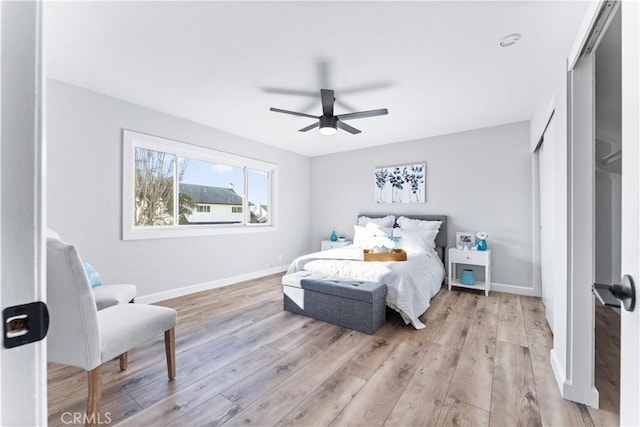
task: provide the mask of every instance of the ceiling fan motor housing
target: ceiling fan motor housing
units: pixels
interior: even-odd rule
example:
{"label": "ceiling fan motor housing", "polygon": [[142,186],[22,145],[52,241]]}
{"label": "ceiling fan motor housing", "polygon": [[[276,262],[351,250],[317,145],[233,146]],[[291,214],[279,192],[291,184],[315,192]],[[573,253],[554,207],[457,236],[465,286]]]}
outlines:
{"label": "ceiling fan motor housing", "polygon": [[320,127],[319,125],[320,128],[329,127],[336,128],[337,126],[338,118],[335,116],[329,116],[323,115],[319,117]]}

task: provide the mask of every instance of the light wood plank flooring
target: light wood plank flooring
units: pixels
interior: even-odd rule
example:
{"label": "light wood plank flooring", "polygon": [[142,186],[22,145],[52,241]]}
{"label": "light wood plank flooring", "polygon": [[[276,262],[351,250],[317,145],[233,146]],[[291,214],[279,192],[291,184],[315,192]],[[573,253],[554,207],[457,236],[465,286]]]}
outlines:
{"label": "light wood plank flooring", "polygon": [[[420,331],[404,324],[396,313],[388,312],[388,321],[373,337],[283,311],[279,274],[241,284],[166,301],[161,304],[177,309],[176,348],[177,378],[167,382],[163,337],[130,351],[127,371],[120,372],[117,359],[104,366],[101,417],[104,424],[127,426],[257,425],[262,426],[311,425],[315,426],[372,425],[398,426],[505,425],[589,426],[619,423],[614,402],[598,411],[561,399],[548,361],[551,338],[540,299],[492,292],[488,298],[480,292],[442,289],[422,318],[428,327]],[[86,404],[86,373],[79,369],[49,364],[49,425],[68,425],[69,413],[82,412]]]}
{"label": "light wood plank flooring", "polygon": [[620,344],[621,318],[619,313],[596,302],[595,313],[595,377],[596,387],[600,394],[600,411],[595,411],[589,407],[593,421],[597,425],[619,425],[620,389]]}

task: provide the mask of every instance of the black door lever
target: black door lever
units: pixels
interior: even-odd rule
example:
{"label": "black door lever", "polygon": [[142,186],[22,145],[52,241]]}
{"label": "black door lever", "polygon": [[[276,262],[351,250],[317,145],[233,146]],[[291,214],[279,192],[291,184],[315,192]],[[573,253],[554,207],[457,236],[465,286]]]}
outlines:
{"label": "black door lever", "polygon": [[617,299],[621,300],[626,311],[633,311],[635,306],[635,288],[634,283],[632,279],[629,275],[625,275],[622,279],[622,284],[614,284],[609,286],[609,290]]}

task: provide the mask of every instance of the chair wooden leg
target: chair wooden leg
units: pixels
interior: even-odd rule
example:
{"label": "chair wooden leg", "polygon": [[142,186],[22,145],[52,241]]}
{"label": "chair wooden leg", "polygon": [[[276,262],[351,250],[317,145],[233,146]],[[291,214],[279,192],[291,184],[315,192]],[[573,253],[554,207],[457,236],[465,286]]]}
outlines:
{"label": "chair wooden leg", "polygon": [[128,354],[127,352],[123,352],[119,357],[120,370],[123,371],[127,369],[128,365]]}
{"label": "chair wooden leg", "polygon": [[88,372],[88,394],[87,411],[85,420],[85,426],[90,427],[94,427],[98,421],[100,408],[101,392],[101,366],[99,366]]}
{"label": "chair wooden leg", "polygon": [[167,363],[167,367],[169,380],[174,379],[176,375],[175,356],[175,332],[173,327],[165,332],[165,346]]}

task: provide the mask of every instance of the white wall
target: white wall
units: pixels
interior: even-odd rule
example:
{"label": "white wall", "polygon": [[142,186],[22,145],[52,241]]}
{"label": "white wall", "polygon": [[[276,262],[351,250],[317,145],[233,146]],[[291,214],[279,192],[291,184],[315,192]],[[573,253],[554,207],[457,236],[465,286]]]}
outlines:
{"label": "white wall", "polygon": [[[287,264],[297,255],[309,251],[309,159],[250,140],[54,80],[48,80],[47,104],[48,124],[48,151],[47,158],[48,226],[58,232],[62,238],[77,245],[82,256],[96,268],[106,283],[137,283],[139,295],[151,295],[183,287],[247,276],[257,272],[268,272],[273,268]],[[122,177],[122,129],[127,129],[190,143],[278,164],[279,203],[273,208],[278,220],[277,231],[251,234],[121,241]]]}
{"label": "white wall", "polygon": [[[431,214],[444,214],[448,216],[448,237],[450,246],[455,246],[455,231],[486,231],[490,234],[489,246],[493,252],[492,280],[498,284],[510,285],[495,289],[533,295],[532,272],[532,155],[529,149],[530,134],[528,121],[506,125],[341,153],[311,158],[311,245],[319,249],[321,240],[328,238],[332,230],[353,237],[353,226],[357,214],[363,212]],[[396,204],[376,205],[374,198],[374,168],[382,166],[416,163],[426,161],[426,204]]]}

